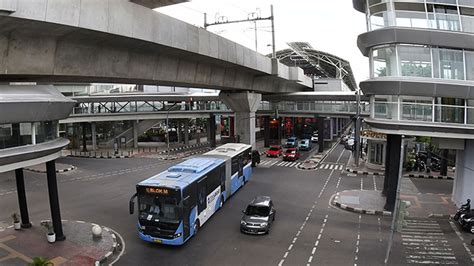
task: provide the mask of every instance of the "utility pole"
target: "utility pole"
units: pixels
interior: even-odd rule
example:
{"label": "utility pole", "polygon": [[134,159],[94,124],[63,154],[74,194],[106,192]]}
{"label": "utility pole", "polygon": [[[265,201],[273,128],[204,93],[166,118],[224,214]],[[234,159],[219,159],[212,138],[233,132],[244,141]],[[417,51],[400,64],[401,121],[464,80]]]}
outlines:
{"label": "utility pole", "polygon": [[356,112],[355,131],[355,151],[354,162],[356,167],[360,166],[359,165],[359,162],[361,145],[360,130],[361,127],[360,122],[361,124],[360,117],[360,90],[356,90]]}
{"label": "utility pole", "polygon": [[206,31],[209,26],[211,26],[236,23],[249,22],[254,22],[255,30],[255,43],[256,49],[255,49],[257,52],[257,21],[265,20],[269,20],[271,21],[272,43],[272,58],[276,58],[275,35],[274,18],[273,9],[273,5],[270,5],[270,9],[271,13],[270,17],[266,17],[264,18],[260,17],[260,14],[256,12],[249,13],[247,19],[233,20],[231,21],[227,20],[227,18],[223,16],[218,17],[217,21],[213,23],[208,23],[207,20],[207,13],[204,13],[204,29],[206,29]]}

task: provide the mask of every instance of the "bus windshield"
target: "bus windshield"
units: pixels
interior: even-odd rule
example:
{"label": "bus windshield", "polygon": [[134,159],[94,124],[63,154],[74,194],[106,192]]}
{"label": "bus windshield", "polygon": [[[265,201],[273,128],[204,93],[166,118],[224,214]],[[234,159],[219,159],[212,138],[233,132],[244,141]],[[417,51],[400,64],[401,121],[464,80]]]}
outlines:
{"label": "bus windshield", "polygon": [[146,220],[158,220],[164,222],[170,222],[175,223],[179,222],[180,218],[180,211],[177,200],[175,198],[167,196],[167,197],[148,194],[138,195],[139,207],[139,218]]}

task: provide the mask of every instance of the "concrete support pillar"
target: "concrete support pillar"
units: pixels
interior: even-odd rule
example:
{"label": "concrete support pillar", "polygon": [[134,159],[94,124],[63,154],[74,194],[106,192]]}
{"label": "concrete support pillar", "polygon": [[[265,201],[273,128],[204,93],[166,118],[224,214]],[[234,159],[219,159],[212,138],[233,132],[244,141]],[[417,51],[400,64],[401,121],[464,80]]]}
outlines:
{"label": "concrete support pillar", "polygon": [[210,144],[210,147],[214,148],[215,146],[216,148],[216,125],[215,120],[216,120],[215,116],[216,115],[211,113],[207,124],[207,139]]}
{"label": "concrete support pillar", "polygon": [[234,137],[235,137],[235,122],[234,124],[235,119],[232,115],[230,118],[229,116],[229,136]]}
{"label": "concrete support pillar", "polygon": [[133,122],[133,148],[137,149],[138,147],[138,122],[139,121],[135,120]]}
{"label": "concrete support pillar", "polygon": [[63,233],[62,226],[60,211],[58,191],[56,173],[55,162],[54,160],[46,163],[47,177],[48,188],[50,204],[52,223],[53,223],[54,231],[56,235],[56,241],[61,241],[66,239]]}
{"label": "concrete support pillar", "polygon": [[445,176],[447,176],[448,164],[448,159],[447,161],[448,153],[448,149],[443,149],[441,155],[442,159],[441,157],[440,174],[440,175]]}
{"label": "concrete support pillar", "polygon": [[256,149],[255,122],[256,112],[261,101],[261,94],[247,92],[239,93],[227,93],[221,92],[220,97],[224,102],[228,106],[235,112],[235,126],[239,140],[240,142],[252,145],[253,149]]}
{"label": "concrete support pillar", "polygon": [[[36,125],[33,121],[31,124],[31,142],[34,146],[36,143]],[[59,126],[59,123],[58,124]],[[58,131],[59,133],[59,130]]]}
{"label": "concrete support pillar", "polygon": [[270,145],[270,126],[269,128],[270,122],[270,118],[269,116],[265,116],[263,117],[263,121],[264,139],[264,147],[269,147]]}
{"label": "concrete support pillar", "polygon": [[389,172],[390,164],[390,159],[392,143],[392,138],[390,138],[387,136],[385,148],[385,173],[383,187],[382,191],[382,195],[387,196],[387,191],[389,183],[389,177],[387,173]]}
{"label": "concrete support pillar", "polygon": [[189,123],[188,119],[186,119],[184,125],[184,141],[185,145],[189,145]]}
{"label": "concrete support pillar", "polygon": [[16,179],[17,191],[19,207],[20,211],[21,221],[21,227],[24,228],[29,228],[32,226],[29,220],[29,215],[27,205],[26,193],[24,180],[23,169],[21,168],[15,170]]}
{"label": "concrete support pillar", "polygon": [[[385,170],[385,182],[388,181],[386,188],[386,203],[384,209],[388,211],[393,211],[395,206],[396,199],[397,189],[399,178],[399,167],[402,162],[402,158],[400,158],[401,149],[402,137],[401,135],[387,135],[387,146],[390,146],[389,151],[390,160],[388,162],[389,168]],[[385,183],[384,186],[385,189]]]}
{"label": "concrete support pillar", "polygon": [[318,152],[320,152],[320,153],[324,151],[324,134],[325,136],[324,127],[324,117],[317,117],[318,136]]}
{"label": "concrete support pillar", "polygon": [[91,129],[92,145],[92,150],[97,150],[97,137],[96,126],[96,122],[92,122],[91,125]]}
{"label": "concrete support pillar", "polygon": [[456,159],[456,173],[453,186],[452,200],[458,207],[462,204],[468,199],[474,200],[474,177],[471,169],[474,169],[474,140],[464,140],[464,150],[457,150]]}
{"label": "concrete support pillar", "polygon": [[81,122],[82,128],[82,150],[83,152],[87,152],[87,143],[86,134],[87,128],[87,124],[88,123],[84,122],[82,124]]}
{"label": "concrete support pillar", "polygon": [[180,134],[181,128],[181,122],[179,119],[177,122],[177,143],[180,144],[181,142],[181,132]]}

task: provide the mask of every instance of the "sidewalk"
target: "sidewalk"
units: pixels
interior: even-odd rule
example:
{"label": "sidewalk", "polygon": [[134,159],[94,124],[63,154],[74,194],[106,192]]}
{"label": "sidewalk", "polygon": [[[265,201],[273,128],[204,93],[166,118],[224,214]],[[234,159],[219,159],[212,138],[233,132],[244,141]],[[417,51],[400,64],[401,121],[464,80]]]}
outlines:
{"label": "sidewalk", "polygon": [[122,252],[122,248],[121,237],[107,227],[101,226],[102,230],[102,237],[98,238],[93,238],[91,228],[96,224],[87,223],[80,221],[71,221],[63,220],[63,230],[66,237],[65,241],[58,241],[51,244],[47,242],[45,229],[41,228],[38,221],[33,227],[27,229],[15,230],[10,226],[5,229],[0,228],[0,265],[25,265],[32,262],[33,258],[38,257],[42,257],[57,265],[93,265],[97,263],[102,264],[109,263],[116,259],[118,254]]}
{"label": "sidewalk", "polygon": [[[456,212],[456,207],[451,201],[451,195],[447,194],[443,194],[421,193],[416,187],[410,179],[406,178],[402,179],[400,197],[401,200],[405,200],[410,202],[410,207],[407,208],[408,213],[407,217],[448,217]],[[365,214],[382,215],[391,215],[391,213],[383,210],[386,199],[379,190],[355,190],[347,190],[336,193],[331,200],[331,204],[337,207],[348,211]]]}
{"label": "sidewalk", "polygon": [[[149,153],[150,154],[164,154],[168,153],[168,147],[167,143],[163,142],[138,142],[138,148],[119,148],[117,155],[112,148],[101,148],[94,151],[92,150],[92,146],[88,145],[88,152],[82,152],[81,149],[63,150],[63,156],[90,158],[113,159],[125,158],[129,158],[143,154]],[[196,143],[196,140],[190,140],[189,145],[184,145],[183,143],[171,142],[169,151],[171,152],[183,150],[198,147],[209,145],[207,141],[207,137],[202,137],[200,143]],[[216,135],[216,142],[220,142],[220,135]]]}
{"label": "sidewalk", "polygon": [[[443,176],[438,173],[440,172],[431,171],[430,173],[415,171],[403,171],[403,177],[418,178],[441,179],[446,179],[453,180],[455,176],[455,173],[451,167],[449,166],[447,176]],[[355,167],[354,160],[352,155],[347,165],[346,170],[351,173],[367,175],[383,175],[385,174],[383,170],[376,170],[366,167],[366,160],[360,160],[358,167]]]}

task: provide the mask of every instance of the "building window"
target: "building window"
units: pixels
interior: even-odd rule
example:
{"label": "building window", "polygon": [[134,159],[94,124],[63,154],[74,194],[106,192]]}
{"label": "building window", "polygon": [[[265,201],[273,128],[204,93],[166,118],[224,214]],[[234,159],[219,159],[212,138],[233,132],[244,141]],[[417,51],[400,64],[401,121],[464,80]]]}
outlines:
{"label": "building window", "polygon": [[370,150],[369,151],[370,155],[369,156],[369,163],[381,165],[383,164],[383,143],[379,143],[371,141],[369,141]]}
{"label": "building window", "polygon": [[373,74],[374,77],[391,76],[396,75],[396,67],[397,69],[396,56],[395,47],[385,47],[383,48],[374,49],[372,54]]}
{"label": "building window", "polygon": [[25,145],[32,144],[31,133],[31,123],[14,123],[10,124],[0,124],[0,149],[16,147]]}
{"label": "building window", "polygon": [[430,49],[426,47],[416,46],[406,46],[402,45],[398,47],[398,51],[400,66],[400,72],[402,76],[427,77],[432,77],[432,69]]}
{"label": "building window", "polygon": [[433,56],[435,72],[434,73],[434,77],[438,78],[464,80],[464,73],[463,52],[458,50],[444,49],[433,49]]}

